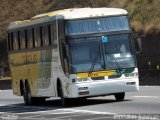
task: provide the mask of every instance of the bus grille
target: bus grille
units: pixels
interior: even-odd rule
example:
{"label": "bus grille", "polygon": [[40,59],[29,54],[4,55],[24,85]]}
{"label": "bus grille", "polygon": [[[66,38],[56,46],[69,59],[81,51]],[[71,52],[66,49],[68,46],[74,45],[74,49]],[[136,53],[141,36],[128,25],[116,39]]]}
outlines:
{"label": "bus grille", "polygon": [[112,79],[119,78],[122,76],[120,75],[111,75],[113,76],[108,76],[108,79]]}
{"label": "bus grille", "polygon": [[104,80],[105,79],[104,76],[102,77],[91,77],[92,80]]}

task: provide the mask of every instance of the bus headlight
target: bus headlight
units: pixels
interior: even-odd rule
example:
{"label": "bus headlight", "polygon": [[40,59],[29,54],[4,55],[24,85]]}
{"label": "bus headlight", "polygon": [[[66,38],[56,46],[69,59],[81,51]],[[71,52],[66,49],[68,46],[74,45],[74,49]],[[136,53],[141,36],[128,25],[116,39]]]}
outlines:
{"label": "bus headlight", "polygon": [[138,72],[133,72],[135,73],[130,73],[124,74],[126,78],[127,77],[138,77]]}
{"label": "bus headlight", "polygon": [[84,78],[81,80],[85,81],[88,81],[88,78]]}
{"label": "bus headlight", "polygon": [[77,78],[77,82],[82,82],[84,80],[81,78]]}
{"label": "bus headlight", "polygon": [[81,82],[89,81],[88,80],[88,78],[75,78],[77,79],[72,79],[72,83]]}

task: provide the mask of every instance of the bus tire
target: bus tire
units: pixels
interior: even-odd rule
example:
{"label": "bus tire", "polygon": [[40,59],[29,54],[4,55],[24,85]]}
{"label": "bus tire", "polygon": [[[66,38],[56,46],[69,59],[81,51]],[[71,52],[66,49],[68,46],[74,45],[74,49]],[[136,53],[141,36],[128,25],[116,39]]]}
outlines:
{"label": "bus tire", "polygon": [[21,96],[23,96],[25,91],[25,88],[22,80],[20,80],[20,92]]}
{"label": "bus tire", "polygon": [[26,105],[32,105],[34,103],[34,99],[35,98],[31,97],[31,91],[29,86],[28,83],[25,85],[25,90],[23,95],[24,101]]}
{"label": "bus tire", "polygon": [[68,101],[67,98],[64,97],[63,88],[62,90],[62,85],[60,84],[59,88],[60,86],[60,93],[61,103],[63,107],[67,106]]}
{"label": "bus tire", "polygon": [[36,104],[41,104],[45,103],[46,97],[32,97],[33,103]]}
{"label": "bus tire", "polygon": [[116,101],[123,101],[125,97],[125,93],[124,92],[122,93],[116,93],[115,96]]}

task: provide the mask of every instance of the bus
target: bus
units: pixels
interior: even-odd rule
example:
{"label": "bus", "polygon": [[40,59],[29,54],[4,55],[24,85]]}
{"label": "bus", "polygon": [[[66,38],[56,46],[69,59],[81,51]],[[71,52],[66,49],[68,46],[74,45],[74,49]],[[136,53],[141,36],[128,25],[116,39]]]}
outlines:
{"label": "bus", "polygon": [[85,98],[110,95],[114,95],[116,100],[120,101],[124,100],[126,92],[135,92],[139,90],[138,68],[137,67],[136,56],[135,41],[129,20],[128,14],[126,10],[118,8],[73,8],[71,9],[67,9],[55,11],[38,15],[28,20],[11,22],[8,28],[8,56],[10,69],[11,73],[13,93],[19,96],[23,96],[26,105],[31,105],[39,101],[44,101],[48,98],[53,97],[60,97],[62,105],[67,105],[69,99],[74,98]]}

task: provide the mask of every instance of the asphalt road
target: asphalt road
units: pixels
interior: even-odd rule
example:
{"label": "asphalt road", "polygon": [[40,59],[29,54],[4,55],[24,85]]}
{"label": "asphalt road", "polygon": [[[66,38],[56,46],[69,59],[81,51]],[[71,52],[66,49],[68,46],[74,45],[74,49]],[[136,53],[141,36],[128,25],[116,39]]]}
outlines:
{"label": "asphalt road", "polygon": [[71,104],[67,107],[62,107],[59,99],[52,98],[47,100],[45,103],[38,105],[39,104],[32,106],[27,106],[23,103],[23,99],[22,97],[18,97],[13,95],[12,90],[0,90],[0,120],[6,120],[6,118],[10,118],[8,120],[12,119],[13,120],[46,120],[50,119],[51,120],[105,120],[110,119],[108,120],[115,119],[145,119],[149,120],[153,118],[154,119],[160,119],[160,86],[141,86],[139,92],[130,93],[126,93],[126,96],[124,101],[120,102],[116,102],[114,96],[98,97],[88,99],[84,100],[77,100],[71,101]]}

